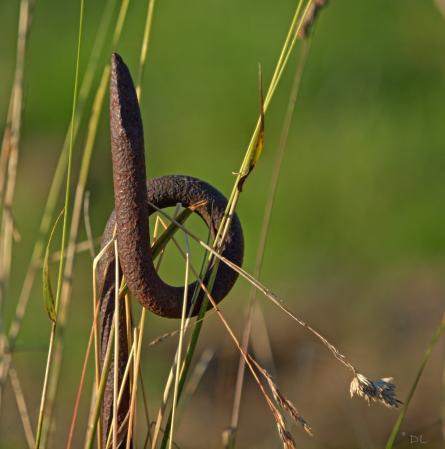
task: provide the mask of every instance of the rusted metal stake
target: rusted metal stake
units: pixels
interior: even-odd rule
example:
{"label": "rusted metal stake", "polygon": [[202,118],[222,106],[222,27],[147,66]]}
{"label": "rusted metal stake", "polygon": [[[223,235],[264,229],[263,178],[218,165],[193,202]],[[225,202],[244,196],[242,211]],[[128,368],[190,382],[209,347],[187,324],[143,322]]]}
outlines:
{"label": "rusted metal stake", "polygon": [[[185,287],[174,287],[164,282],[158,275],[154,267],[150,245],[150,234],[148,218],[155,211],[149,206],[149,202],[160,208],[172,207],[179,203],[186,207],[203,204],[193,210],[206,222],[213,239],[226,211],[227,200],[220,192],[206,182],[188,176],[172,175],[160,177],[147,181],[144,150],[143,127],[135,89],[129,70],[119,55],[113,53],[112,60],[110,86],[110,119],[115,207],[106,225],[102,240],[102,246],[110,241],[116,227],[120,268],[124,276],[131,294],[146,308],[158,315],[169,318],[180,318]],[[115,308],[115,253],[111,247],[105,254],[99,265],[99,287],[101,294],[101,315],[100,319],[101,363],[104,359]],[[243,265],[244,241],[240,220],[234,215],[221,254],[237,265]],[[213,297],[218,303],[229,293],[239,275],[224,264],[219,264],[212,292]],[[128,344],[126,332],[126,311],[123,302],[119,306],[119,343],[118,378],[121,383],[128,357]],[[113,414],[113,368],[108,375],[102,411],[103,448],[111,426]],[[126,386],[118,412],[118,428],[124,422],[129,410],[129,387]],[[189,313],[194,290],[199,285],[195,282],[188,285]],[[192,315],[198,313],[204,297],[201,292],[193,308]],[[119,435],[120,446],[125,447],[126,430]]]}

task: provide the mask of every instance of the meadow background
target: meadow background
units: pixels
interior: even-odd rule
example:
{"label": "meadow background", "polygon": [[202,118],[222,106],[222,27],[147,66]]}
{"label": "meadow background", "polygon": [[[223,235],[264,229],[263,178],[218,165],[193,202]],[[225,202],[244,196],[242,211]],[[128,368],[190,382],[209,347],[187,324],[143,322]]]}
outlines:
{"label": "meadow background", "polygon": [[[445,20],[432,1],[405,0],[361,2],[350,0],[332,0],[321,14],[314,30],[278,189],[261,281],[282,297],[293,311],[327,335],[359,368],[373,378],[394,376],[400,398],[405,398],[430,337],[441,320],[445,295]],[[228,195],[258,114],[257,66],[261,62],[265,82],[269,81],[296,2],[215,0],[187,2],[158,0],[155,10],[152,36],[144,79],[142,104],[149,177],[177,173],[201,177]],[[58,156],[70,118],[78,20],[78,2],[36,1],[25,69],[24,114],[14,214],[22,239],[14,245],[12,277],[4,311],[7,323],[11,320]],[[335,362],[328,351],[259,295],[259,301],[264,312],[279,383],[310,423],[316,436],[311,439],[296,429],[295,433],[300,448],[382,448],[398,413],[348,397],[349,375]],[[184,405],[176,438],[180,448],[219,448],[222,430],[229,425],[238,354],[215,315],[205,324],[198,354],[209,347],[215,354],[194,396]],[[72,306],[70,311],[53,447],[64,445],[90,325],[91,307],[91,260],[87,252],[77,256]],[[238,210],[246,238],[245,268],[252,273],[271,169],[298,51],[292,59],[266,118],[265,152],[245,187]],[[50,324],[42,303],[40,276],[35,286],[14,359],[24,387],[34,427],[37,416]],[[441,447],[445,433],[442,421],[444,346],[439,343],[418,388],[397,447],[408,447],[409,435],[422,435],[429,448]],[[94,236],[100,236],[113,203],[107,110],[102,115],[88,182]],[[280,448],[273,421],[249,374],[241,410],[238,448]],[[5,122],[14,70],[19,2],[0,1],[0,130]],[[136,75],[147,2],[133,0],[130,7],[119,45],[100,58],[103,65],[112,50],[119,51]],[[144,351],[144,372],[154,412],[177,340],[172,340]],[[8,388],[0,420],[0,448],[25,447],[12,393]],[[241,334],[249,287],[241,280],[222,307],[235,329]],[[104,4],[104,0],[87,3],[80,73],[87,61]],[[149,316],[146,341],[178,326],[174,322]],[[179,283],[183,273],[169,256],[163,276]],[[86,127],[85,118],[74,151],[74,167],[77,171]],[[258,335],[256,352],[270,368],[270,359],[264,358],[264,337]],[[84,397],[80,428],[86,424],[89,394]],[[80,448],[84,437],[80,429],[75,440]],[[265,334],[261,325],[252,331]]]}

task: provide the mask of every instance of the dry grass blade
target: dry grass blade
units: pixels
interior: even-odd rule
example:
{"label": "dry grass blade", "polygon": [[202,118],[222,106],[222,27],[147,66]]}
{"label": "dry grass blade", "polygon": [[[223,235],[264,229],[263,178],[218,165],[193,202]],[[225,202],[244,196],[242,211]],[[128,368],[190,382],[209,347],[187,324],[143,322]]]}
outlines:
{"label": "dry grass blade", "polygon": [[[137,376],[138,370],[134,371],[135,365],[135,354],[138,343],[135,337],[136,329],[133,329],[132,339],[133,341],[128,356],[124,372],[119,386],[117,400],[117,410],[120,409],[126,386],[130,378],[130,371],[133,370],[133,376],[130,382],[131,387],[130,387],[132,398],[136,393],[136,389],[133,382],[135,377]],[[125,433],[127,433],[126,438],[131,440],[131,435],[128,437],[127,425],[131,420],[133,414],[131,403],[130,407],[125,418],[120,425],[118,429],[118,445],[120,446],[125,437]],[[105,448],[108,449],[112,446],[113,430],[111,427],[109,434],[108,432]]]}
{"label": "dry grass blade", "polygon": [[[95,240],[93,235],[90,218],[90,191],[85,191],[83,210],[85,230],[87,237],[87,242],[90,253],[92,260],[96,255],[95,244]],[[75,245],[78,247],[79,244]]]}
{"label": "dry grass blade", "polygon": [[[192,264],[190,264],[190,268],[195,276],[200,287],[205,294],[229,335],[245,361],[265,400],[271,411],[276,421],[278,429],[279,429],[280,437],[286,436],[285,440],[283,440],[283,445],[285,441],[289,444],[293,442],[293,438],[286,428],[284,419],[268,395],[255,370],[254,365],[259,366],[254,360],[242,347],[234,333],[212,296],[208,288],[203,282],[200,276]],[[185,259],[186,255],[174,237],[173,242],[178,250]],[[295,447],[290,445],[283,447],[288,448]]]}
{"label": "dry grass blade", "polygon": [[[134,329],[133,341],[136,348],[136,354],[133,358],[133,377],[131,393],[130,401],[129,416],[128,430],[127,432],[126,449],[131,449],[132,445],[132,440],[133,434],[136,409],[137,380],[139,371],[140,361],[140,356],[142,339],[140,335],[143,335],[144,327],[144,319],[141,323],[139,336],[137,329]],[[122,392],[124,383],[123,381]]]}
{"label": "dry grass blade", "polygon": [[[92,277],[93,289],[93,307],[95,319],[93,317],[94,333],[95,365],[95,380],[96,394],[91,396],[92,402],[90,408],[93,411],[90,413],[89,428],[94,428],[94,420],[93,422],[95,408],[94,401],[97,401],[97,395],[100,388],[101,377],[100,370],[100,356],[99,339],[100,331],[96,311],[99,310],[100,305],[98,300],[97,283],[97,266],[107,250],[114,244],[115,235],[113,235],[113,239],[106,243],[93,261]],[[97,435],[98,447],[100,447],[102,443],[102,430],[100,420],[97,424]]]}
{"label": "dry grass blade", "polygon": [[94,444],[94,438],[98,424],[101,406],[102,402],[109,369],[110,369],[113,351],[113,345],[115,321],[113,316],[113,319],[110,331],[110,337],[108,341],[105,358],[104,357],[103,369],[100,378],[99,384],[95,398],[95,402],[93,412],[90,417],[84,449],[92,449]]}
{"label": "dry grass blade", "polygon": [[173,393],[172,414],[169,438],[169,449],[172,449],[172,443],[174,439],[174,432],[176,409],[178,401],[178,393],[180,378],[180,368],[182,365],[182,353],[186,322],[186,314],[188,298],[187,296],[188,292],[189,277],[190,257],[190,251],[188,239],[186,234],[184,234],[185,238],[186,251],[185,252],[185,265],[184,288],[184,293],[181,317],[180,331],[177,352],[177,359],[175,371],[175,380]]}
{"label": "dry grass blade", "polygon": [[119,368],[118,364],[119,360],[119,344],[120,318],[119,309],[120,311],[119,298],[119,280],[120,276],[119,269],[119,256],[117,244],[117,239],[114,243],[115,263],[115,297],[114,318],[115,322],[114,349],[114,367],[113,390],[113,415],[112,422],[113,444],[113,449],[117,449],[118,441],[118,397],[119,385],[118,380]]}
{"label": "dry grass blade", "polygon": [[[311,326],[295,315],[284,305],[282,300],[269,289],[261,283],[250,274],[226,258],[221,255],[211,247],[200,239],[181,224],[162,210],[152,203],[150,203],[150,206],[157,210],[161,215],[165,217],[187,233],[192,238],[196,241],[212,255],[234,270],[261,292],[274,304],[287,315],[315,336],[329,349],[336,359],[351,371],[356,378],[358,371],[338,349],[321,334]],[[390,387],[388,387],[387,394],[389,394]],[[379,388],[385,388],[383,385]]]}
{"label": "dry grass blade", "polygon": [[73,413],[68,434],[66,449],[71,449],[74,432],[77,420],[80,402],[81,396],[83,389],[89,356],[91,351],[92,344],[94,335],[94,330],[97,322],[98,310],[99,312],[98,305],[95,308],[94,313],[93,322],[91,327],[89,339],[87,344],[87,348],[85,352],[80,379],[73,410]]}

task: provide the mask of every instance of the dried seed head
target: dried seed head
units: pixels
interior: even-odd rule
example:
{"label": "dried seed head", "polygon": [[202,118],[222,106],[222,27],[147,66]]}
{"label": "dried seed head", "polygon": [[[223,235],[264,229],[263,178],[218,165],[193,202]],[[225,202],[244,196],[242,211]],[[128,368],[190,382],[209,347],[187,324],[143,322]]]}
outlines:
{"label": "dried seed head", "polygon": [[298,36],[299,38],[303,39],[307,38],[314,23],[319,12],[328,2],[328,0],[312,0],[312,1],[305,16],[300,30]]}
{"label": "dried seed head", "polygon": [[296,449],[296,444],[290,432],[286,430],[286,428],[279,423],[277,422],[278,433],[283,444],[283,448],[286,449]]}
{"label": "dried seed head", "polygon": [[274,398],[278,405],[290,415],[297,424],[301,425],[306,432],[311,436],[313,436],[312,430],[306,421],[296,408],[294,404],[290,400],[285,397],[276,384],[273,378],[269,372],[257,363],[255,364],[267,381],[270,389]]}
{"label": "dried seed head", "polygon": [[363,398],[370,404],[372,402],[380,402],[386,406],[392,408],[397,408],[403,403],[397,399],[395,390],[396,386],[392,382],[394,378],[384,378],[372,381],[362,374],[357,373],[350,384],[350,394],[352,398],[355,394]]}

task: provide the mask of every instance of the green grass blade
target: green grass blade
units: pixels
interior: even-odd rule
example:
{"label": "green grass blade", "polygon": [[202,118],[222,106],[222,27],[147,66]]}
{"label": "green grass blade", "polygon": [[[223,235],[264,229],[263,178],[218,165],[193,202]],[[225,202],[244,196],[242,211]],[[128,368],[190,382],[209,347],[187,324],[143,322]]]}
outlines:
{"label": "green grass blade", "polygon": [[445,331],[445,314],[441,323],[436,330],[425,352],[420,366],[414,381],[410,389],[407,399],[402,407],[399,415],[390,435],[386,444],[385,449],[393,449],[395,441],[400,431],[401,425],[406,415],[409,406],[413,396],[416,390],[424,370],[434,348],[438,341]]}
{"label": "green grass blade", "polygon": [[42,274],[43,288],[43,295],[44,305],[49,317],[51,321],[56,322],[56,313],[55,304],[52,286],[50,276],[49,269],[49,265],[50,249],[53,238],[61,217],[63,216],[64,210],[62,210],[56,220],[50,233],[46,248],[43,264]]}
{"label": "green grass blade", "polygon": [[76,115],[78,92],[80,65],[80,58],[83,29],[84,15],[84,0],[80,0],[80,12],[78,38],[77,46],[76,61],[74,85],[72,108],[71,121],[70,141],[68,155],[68,162],[66,176],[66,180],[65,201],[64,206],[65,212],[63,222],[62,238],[60,251],[61,255],[59,266],[59,273],[55,304],[56,314],[58,311],[63,277],[64,257],[64,253],[66,244],[68,227],[68,212],[71,188],[72,157],[74,142],[74,123]]}

